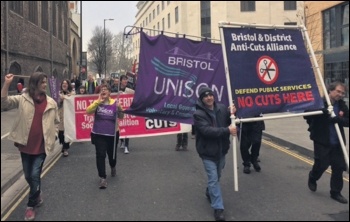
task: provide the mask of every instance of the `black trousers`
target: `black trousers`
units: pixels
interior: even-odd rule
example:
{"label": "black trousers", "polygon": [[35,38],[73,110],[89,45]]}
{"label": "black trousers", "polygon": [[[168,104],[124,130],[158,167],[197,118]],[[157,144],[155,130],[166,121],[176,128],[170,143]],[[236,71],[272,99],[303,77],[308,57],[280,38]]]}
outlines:
{"label": "black trousers", "polygon": [[331,194],[339,194],[343,187],[343,173],[346,169],[346,165],[344,157],[341,146],[339,145],[325,146],[321,144],[314,142],[314,164],[311,171],[309,175],[312,179],[316,180],[320,179],[323,174],[327,169],[330,165],[332,171],[330,185],[330,190]]}
{"label": "black trousers", "polygon": [[188,143],[188,133],[178,133],[177,136],[177,146],[178,146],[181,147],[179,146],[185,147],[183,146],[187,147]]}
{"label": "black trousers", "polygon": [[257,159],[259,155],[260,151],[262,136],[262,129],[250,123],[246,123],[244,124],[243,124],[241,133],[240,138],[241,138],[240,145],[240,150],[243,163],[244,166],[250,166],[251,163],[253,163],[257,162]]}
{"label": "black trousers", "polygon": [[117,148],[119,137],[119,130],[116,134],[116,145],[114,148],[114,137],[112,136],[107,136],[95,134],[93,139],[95,147],[96,153],[96,163],[98,172],[98,176],[102,178],[106,178],[107,177],[106,172],[105,160],[107,155],[108,157],[110,167],[115,167],[117,162]]}

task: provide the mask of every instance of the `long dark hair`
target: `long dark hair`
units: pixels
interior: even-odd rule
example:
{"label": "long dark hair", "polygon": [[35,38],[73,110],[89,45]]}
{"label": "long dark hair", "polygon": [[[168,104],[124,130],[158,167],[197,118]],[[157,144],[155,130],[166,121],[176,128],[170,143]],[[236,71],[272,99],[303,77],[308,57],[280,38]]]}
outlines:
{"label": "long dark hair", "polygon": [[32,74],[29,79],[28,87],[26,91],[33,99],[35,95],[39,93],[45,93],[47,92],[42,92],[39,87],[41,87],[41,84],[46,77],[47,80],[47,75],[45,73],[41,72],[36,72]]}
{"label": "long dark hair", "polygon": [[67,82],[68,86],[67,91],[68,89],[69,93],[71,93],[73,89],[71,85],[71,84],[70,80],[66,79],[62,80],[60,87],[60,91],[65,94],[67,93],[63,91],[62,86],[63,82]]}

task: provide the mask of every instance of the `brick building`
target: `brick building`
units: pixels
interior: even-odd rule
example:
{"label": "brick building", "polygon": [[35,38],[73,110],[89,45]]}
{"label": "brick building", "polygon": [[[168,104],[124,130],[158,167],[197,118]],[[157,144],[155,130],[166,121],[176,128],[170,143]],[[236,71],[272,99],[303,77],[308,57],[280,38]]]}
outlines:
{"label": "brick building", "polygon": [[[64,78],[71,78],[72,68],[72,63],[70,41],[70,30],[71,22],[68,1],[1,1],[1,82],[3,85],[4,76],[8,73],[29,76],[36,71],[42,71],[49,76],[53,75],[61,80]],[[10,92],[16,91],[16,81],[14,81],[10,88]],[[26,86],[28,78],[24,78]]]}

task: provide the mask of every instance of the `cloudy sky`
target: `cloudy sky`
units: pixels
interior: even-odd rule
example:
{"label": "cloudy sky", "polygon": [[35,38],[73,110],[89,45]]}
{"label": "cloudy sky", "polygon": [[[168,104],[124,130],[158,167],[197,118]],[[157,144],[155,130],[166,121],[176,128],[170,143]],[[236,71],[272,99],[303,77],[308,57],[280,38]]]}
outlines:
{"label": "cloudy sky", "polygon": [[125,26],[131,26],[134,24],[137,11],[136,5],[138,1],[82,1],[82,18],[83,22],[82,26],[83,36],[83,51],[86,51],[88,42],[92,37],[92,32],[96,26],[104,27],[104,19],[115,19],[112,21],[105,21],[105,28],[110,30],[114,34],[124,31]]}

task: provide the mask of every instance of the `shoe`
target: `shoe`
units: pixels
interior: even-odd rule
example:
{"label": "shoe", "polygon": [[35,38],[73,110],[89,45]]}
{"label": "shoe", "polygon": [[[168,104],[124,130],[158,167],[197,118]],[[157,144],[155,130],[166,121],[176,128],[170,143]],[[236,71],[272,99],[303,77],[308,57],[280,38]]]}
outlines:
{"label": "shoe", "polygon": [[257,158],[257,162],[261,162],[259,158]]}
{"label": "shoe", "polygon": [[42,191],[40,191],[40,193],[38,197],[37,198],[37,205],[36,203],[35,207],[39,207],[43,204]]}
{"label": "shoe", "polygon": [[339,193],[337,194],[331,194],[331,198],[339,202],[339,203],[346,204],[348,203],[347,199],[344,197]]}
{"label": "shoe", "polygon": [[187,146],[181,146],[183,147],[183,151],[188,151]]}
{"label": "shoe", "polygon": [[178,145],[176,145],[175,150],[178,151],[180,150],[180,146]]}
{"label": "shoe", "polygon": [[250,174],[251,171],[249,166],[244,166],[243,173],[248,174]]}
{"label": "shoe", "polygon": [[214,217],[216,221],[225,221],[224,210],[222,209],[215,209],[214,212]]}
{"label": "shoe", "polygon": [[35,218],[35,212],[33,207],[27,207],[25,212],[25,216],[24,220],[27,221],[33,221]]}
{"label": "shoe", "polygon": [[101,189],[106,189],[107,187],[107,182],[105,178],[100,178],[100,182],[99,187]]}
{"label": "shoe", "polygon": [[211,200],[208,188],[206,188],[206,193],[205,194],[209,202],[211,203]]}
{"label": "shoe", "polygon": [[69,155],[68,151],[67,150],[63,150],[63,156],[66,157]]}
{"label": "shoe", "polygon": [[260,172],[261,170],[261,168],[259,164],[257,163],[259,162],[255,162],[254,164],[253,162],[253,166],[256,172]]}
{"label": "shoe", "polygon": [[316,180],[312,179],[309,174],[308,182],[308,186],[311,191],[315,192],[317,189],[317,185]]}
{"label": "shoe", "polygon": [[125,150],[124,149],[124,154],[129,154],[128,147],[124,146],[126,147],[124,148]]}
{"label": "shoe", "polygon": [[194,139],[195,139],[195,135],[192,135],[191,138]]}
{"label": "shoe", "polygon": [[116,175],[116,167],[112,167],[111,170],[111,177],[115,177]]}
{"label": "shoe", "polygon": [[121,142],[120,149],[124,149],[125,147],[124,142]]}

